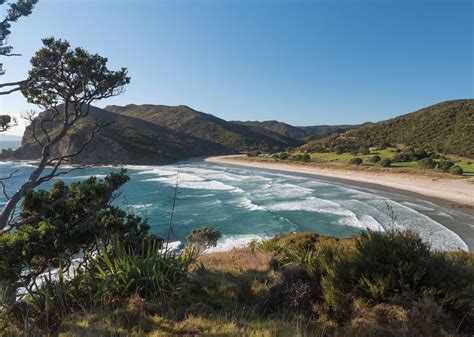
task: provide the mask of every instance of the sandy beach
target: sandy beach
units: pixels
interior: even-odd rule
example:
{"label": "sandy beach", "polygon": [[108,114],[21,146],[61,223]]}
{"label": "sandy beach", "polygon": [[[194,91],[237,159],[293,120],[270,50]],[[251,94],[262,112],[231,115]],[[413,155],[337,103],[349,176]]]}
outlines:
{"label": "sandy beach", "polygon": [[204,160],[208,162],[230,164],[258,168],[324,177],[333,178],[341,181],[367,184],[394,189],[403,192],[413,193],[431,200],[435,199],[441,202],[446,206],[462,211],[464,213],[474,216],[474,181],[465,179],[449,178],[437,178],[420,175],[383,172],[375,172],[357,171],[346,169],[337,169],[297,164],[277,162],[263,162],[247,160],[244,155],[232,155],[228,156],[209,157]]}

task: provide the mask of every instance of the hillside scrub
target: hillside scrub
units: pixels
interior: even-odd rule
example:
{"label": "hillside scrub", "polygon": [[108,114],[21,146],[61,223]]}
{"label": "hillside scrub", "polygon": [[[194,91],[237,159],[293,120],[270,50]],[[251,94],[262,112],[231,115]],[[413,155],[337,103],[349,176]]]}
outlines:
{"label": "hillside scrub", "polygon": [[[126,249],[114,240],[110,250],[102,251],[91,266],[68,281],[64,278],[48,281],[33,297],[27,296],[22,303],[2,313],[3,330],[11,335],[20,334],[27,325],[31,331],[60,332],[69,336],[86,335],[231,335],[260,335],[291,336],[295,334],[313,336],[467,336],[473,333],[474,313],[473,306],[474,254],[462,252],[435,252],[414,233],[391,231],[385,233],[369,232],[350,238],[337,239],[310,233],[294,233],[277,236],[271,239],[252,243],[250,247],[230,251],[203,255],[191,263],[185,262],[180,254],[167,255],[154,248],[151,241],[142,241],[139,249]],[[30,316],[24,317],[25,310],[30,312]]]}
{"label": "hillside scrub", "polygon": [[322,139],[313,141],[301,147],[301,151],[324,152],[335,152],[339,153],[357,151],[365,147],[378,147],[382,149],[387,144],[401,144],[424,149],[431,152],[474,158],[474,130],[473,126],[474,116],[474,99],[463,99],[444,102],[430,106],[408,114],[347,131],[341,134],[332,135]]}

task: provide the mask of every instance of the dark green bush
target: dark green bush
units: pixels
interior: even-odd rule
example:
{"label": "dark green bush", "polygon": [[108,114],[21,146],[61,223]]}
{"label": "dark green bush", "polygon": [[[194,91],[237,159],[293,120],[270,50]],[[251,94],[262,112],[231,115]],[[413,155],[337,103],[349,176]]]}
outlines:
{"label": "dark green bush", "polygon": [[350,159],[349,164],[352,165],[356,165],[358,166],[362,164],[363,162],[363,160],[361,158],[357,157]]}
{"label": "dark green bush", "polygon": [[206,226],[204,227],[196,228],[192,230],[190,235],[186,237],[187,245],[193,249],[197,255],[200,255],[206,250],[217,245],[217,241],[221,238],[222,234],[221,230]]}
{"label": "dark green bush", "polygon": [[368,160],[372,163],[377,163],[381,161],[381,157],[379,155],[375,155],[373,156]]}
{"label": "dark green bush", "polygon": [[438,164],[438,169],[439,169],[446,172],[447,171],[453,166],[454,166],[454,162],[449,160],[445,161],[440,161]]}
{"label": "dark green bush", "polygon": [[436,163],[433,159],[429,158],[426,158],[419,160],[417,163],[420,168],[425,169],[433,169],[436,167]]}
{"label": "dark green bush", "polygon": [[463,168],[457,165],[453,165],[455,166],[452,166],[449,170],[450,173],[456,175],[463,175],[464,171],[465,170],[461,169]]}
{"label": "dark green bush", "polygon": [[380,162],[380,166],[383,167],[390,167],[392,163],[392,160],[386,158],[386,159],[381,160]]}
{"label": "dark green bush", "polygon": [[[273,247],[278,247],[280,265],[297,265],[301,267],[305,276],[312,280],[311,287],[313,313],[318,317],[325,317],[325,321],[345,322],[353,316],[352,307],[354,299],[370,305],[379,303],[384,304],[399,303],[400,309],[415,314],[412,303],[423,302],[426,297],[435,301],[430,307],[442,312],[434,313],[440,317],[446,313],[450,320],[466,332],[470,332],[474,317],[470,302],[474,300],[474,254],[462,252],[449,253],[433,252],[428,244],[423,241],[418,234],[410,231],[391,231],[384,232],[366,232],[354,238],[342,240],[324,240],[324,237],[314,237],[303,234],[300,239],[295,235],[273,239]],[[292,285],[288,285],[289,280],[287,277],[284,289],[291,289]]]}
{"label": "dark green bush", "polygon": [[251,151],[247,153],[247,157],[258,157],[261,153],[261,151],[257,150],[253,151]]}
{"label": "dark green bush", "polygon": [[364,155],[369,155],[370,153],[370,152],[369,148],[363,147],[365,148],[361,148],[359,151],[359,154]]}

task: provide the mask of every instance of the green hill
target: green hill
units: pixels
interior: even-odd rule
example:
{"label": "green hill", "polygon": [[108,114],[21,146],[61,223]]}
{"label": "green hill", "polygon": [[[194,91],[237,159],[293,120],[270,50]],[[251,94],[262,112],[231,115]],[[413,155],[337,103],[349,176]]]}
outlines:
{"label": "green hill", "polygon": [[[128,105],[124,107],[112,106],[103,109],[92,107],[89,117],[80,120],[63,140],[53,150],[55,155],[77,152],[98,121],[114,122],[102,130],[80,155],[72,159],[72,163],[99,164],[165,164],[194,157],[231,154],[259,149],[267,150],[276,146],[284,148],[290,146],[300,146],[301,142],[260,127],[237,125],[220,119],[212,115],[199,112],[185,106],[141,105]],[[12,153],[1,155],[1,159],[36,159],[40,157],[41,148],[33,139],[31,132],[26,131],[22,140],[22,146]],[[49,122],[44,125],[53,134],[59,131],[60,119],[54,125]],[[40,119],[46,118],[50,113],[46,111],[37,116]],[[41,133],[38,125],[37,134]]]}
{"label": "green hill", "polygon": [[340,150],[348,152],[363,147],[386,145],[405,146],[412,146],[439,153],[456,155],[474,158],[474,99],[464,99],[442,102],[395,118],[354,129],[338,135],[327,137],[323,139],[311,142],[303,146],[301,149],[316,152],[328,152]]}
{"label": "green hill", "polygon": [[[73,159],[72,163],[103,164],[165,164],[192,157],[232,153],[233,150],[219,144],[201,139],[150,123],[140,119],[118,114],[97,108],[91,107],[90,115],[86,118],[82,119],[54,149],[54,155],[60,154],[73,153],[78,150],[95,126],[96,121],[114,122],[102,130],[88,146],[86,151]],[[32,137],[31,132],[26,131],[23,137],[22,145],[14,154],[14,159],[37,159],[40,155],[41,149]],[[57,132],[60,121],[56,125],[46,124],[46,128],[53,134]],[[45,118],[49,112],[42,112],[38,118]]]}
{"label": "green hill", "polygon": [[321,138],[337,133],[341,133],[354,128],[360,127],[362,125],[326,125],[304,126],[295,126],[274,120],[268,121],[233,121],[233,123],[250,126],[263,128],[291,138],[303,141],[307,141]]}
{"label": "green hill", "polygon": [[217,143],[236,151],[248,151],[258,149],[265,150],[276,146],[280,147],[299,146],[302,142],[265,128],[253,125],[241,125],[229,122],[209,114],[197,111],[187,106],[182,105],[178,106],[152,105],[136,105],[133,104],[125,106],[107,106],[105,109],[109,111],[119,113],[124,116],[139,118],[154,124],[172,129],[178,132],[186,134],[202,139]]}

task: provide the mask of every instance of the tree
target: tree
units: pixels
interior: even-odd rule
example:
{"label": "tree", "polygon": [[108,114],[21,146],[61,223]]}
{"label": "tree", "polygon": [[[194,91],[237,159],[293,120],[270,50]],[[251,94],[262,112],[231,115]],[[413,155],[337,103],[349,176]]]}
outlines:
{"label": "tree", "polygon": [[446,172],[447,171],[453,166],[454,166],[454,162],[449,160],[444,160],[446,161],[440,161],[438,164],[438,169],[439,169]]}
{"label": "tree", "polygon": [[[6,15],[2,21],[0,21],[0,57],[18,56],[21,54],[13,54],[12,51],[13,47],[7,44],[8,38],[11,33],[11,24],[18,21],[19,17],[30,15],[34,6],[39,0],[18,0],[14,2],[6,2],[6,0],[0,0],[0,8],[5,5],[7,6]],[[16,82],[4,83],[0,83],[0,95],[7,95],[16,91],[20,90],[22,86],[26,84],[25,80]],[[0,132],[6,131],[16,124],[16,120],[7,115],[0,115]],[[0,59],[0,76],[6,74]]]}
{"label": "tree", "polygon": [[[44,115],[37,118],[30,117],[31,124],[27,129],[42,149],[38,165],[33,171],[26,182],[10,197],[5,195],[7,201],[0,215],[0,233],[18,225],[14,218],[15,209],[19,201],[30,191],[43,183],[68,172],[58,170],[61,164],[80,154],[101,130],[109,124],[105,122],[96,123],[96,127],[90,132],[76,152],[54,154],[54,150],[63,138],[70,136],[73,128],[82,119],[88,117],[91,104],[96,101],[114,96],[123,92],[123,87],[130,82],[126,68],[122,68],[118,71],[112,71],[107,68],[107,59],[97,54],[91,54],[81,48],[71,49],[69,42],[46,37],[43,41],[44,46],[31,59],[32,68],[29,72],[28,86],[22,88],[21,92],[26,97],[28,102],[37,105],[45,110]],[[51,125],[59,125],[55,132],[51,132]],[[45,174],[45,168],[52,166],[50,171]],[[4,181],[0,180],[2,187]]]}
{"label": "tree", "polygon": [[434,161],[430,158],[425,158],[418,161],[418,166],[423,169],[434,169],[436,166],[436,162]]}
{"label": "tree", "polygon": [[452,166],[449,170],[450,173],[456,175],[463,175],[464,173],[464,172],[463,168],[457,165],[453,165],[455,166]]}
{"label": "tree", "polygon": [[356,165],[358,166],[362,164],[363,162],[363,160],[361,158],[357,157],[353,158],[349,161],[350,166],[351,165]]}
{"label": "tree", "polygon": [[375,155],[373,156],[368,160],[372,163],[376,163],[381,161],[381,157],[379,155]]}
{"label": "tree", "polygon": [[186,239],[188,247],[191,247],[194,252],[196,256],[200,255],[206,250],[217,245],[217,241],[221,238],[222,235],[221,230],[206,226],[207,227],[202,227],[193,229],[191,233]]}
{"label": "tree", "polygon": [[390,167],[392,163],[392,160],[391,160],[387,158],[380,161],[380,166],[383,167]]}
{"label": "tree", "polygon": [[37,277],[50,268],[61,268],[62,272],[67,272],[74,258],[80,258],[87,259],[88,255],[97,249],[97,240],[107,244],[111,238],[116,237],[125,244],[132,246],[148,235],[149,225],[138,217],[126,213],[118,207],[111,205],[112,201],[116,199],[118,189],[130,179],[123,170],[99,180],[95,177],[91,177],[81,182],[77,182],[67,185],[60,181],[55,181],[49,191],[43,190],[31,190],[27,192],[23,201],[18,221],[23,224],[14,231],[0,236],[0,284],[9,287],[13,293],[19,287],[24,287],[30,290],[35,287]]}

